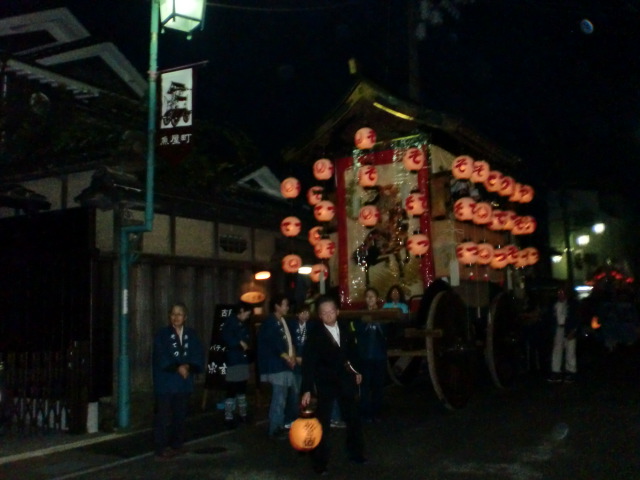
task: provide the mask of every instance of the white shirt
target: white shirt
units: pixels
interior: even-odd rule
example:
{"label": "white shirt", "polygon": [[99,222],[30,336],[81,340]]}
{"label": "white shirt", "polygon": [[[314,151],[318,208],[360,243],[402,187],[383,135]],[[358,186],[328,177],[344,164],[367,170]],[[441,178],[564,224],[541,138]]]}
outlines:
{"label": "white shirt", "polygon": [[324,325],[331,334],[334,339],[338,345],[339,347],[340,345],[340,336],[339,327],[337,323],[335,325],[331,326],[324,324]]}

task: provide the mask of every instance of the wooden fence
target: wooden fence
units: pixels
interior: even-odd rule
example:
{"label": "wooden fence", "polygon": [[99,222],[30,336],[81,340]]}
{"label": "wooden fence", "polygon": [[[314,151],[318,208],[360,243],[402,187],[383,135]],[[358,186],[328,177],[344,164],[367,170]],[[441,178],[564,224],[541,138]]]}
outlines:
{"label": "wooden fence", "polygon": [[86,413],[88,398],[88,343],[76,342],[65,352],[1,352],[0,388],[2,393],[0,400],[0,427],[5,432],[12,432],[23,435],[48,433],[53,431],[79,433],[86,431]]}

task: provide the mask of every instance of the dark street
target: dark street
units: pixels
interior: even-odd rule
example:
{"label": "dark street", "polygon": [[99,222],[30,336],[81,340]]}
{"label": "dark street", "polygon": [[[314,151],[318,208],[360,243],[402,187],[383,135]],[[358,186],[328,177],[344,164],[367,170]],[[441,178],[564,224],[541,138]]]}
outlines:
{"label": "dark street", "polygon": [[[349,464],[342,450],[344,430],[332,430],[333,444],[330,477],[340,479],[514,479],[636,479],[640,468],[637,452],[640,445],[639,416],[640,395],[636,384],[640,370],[640,359],[636,348],[624,348],[606,356],[582,357],[581,373],[577,383],[552,385],[538,372],[522,374],[512,389],[499,390],[490,385],[479,367],[477,391],[467,408],[448,412],[440,406],[427,381],[406,389],[392,384],[385,391],[385,417],[382,422],[365,426],[369,464],[362,466]],[[0,479],[86,479],[96,480],[137,479],[291,479],[314,475],[307,456],[295,452],[286,440],[267,440],[263,414],[258,414],[257,424],[226,432],[222,426],[221,412],[191,418],[191,438],[186,455],[166,462],[155,462],[152,457],[150,432],[141,432],[58,453],[0,466]]]}

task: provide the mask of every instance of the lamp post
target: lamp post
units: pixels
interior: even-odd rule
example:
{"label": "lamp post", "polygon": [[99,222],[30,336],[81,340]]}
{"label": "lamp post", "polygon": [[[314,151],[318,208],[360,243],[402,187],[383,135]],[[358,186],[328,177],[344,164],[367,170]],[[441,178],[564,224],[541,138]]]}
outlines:
{"label": "lamp post", "polygon": [[144,224],[120,226],[119,258],[120,266],[119,333],[118,384],[118,428],[128,428],[130,423],[130,372],[128,350],[129,318],[129,274],[133,257],[130,251],[130,235],[151,231],[153,227],[154,211],[154,190],[156,135],[157,67],[158,45],[158,35],[160,26],[181,31],[189,34],[199,26],[202,27],[204,19],[205,0],[151,0],[150,46],[149,59],[147,161],[145,207]]}

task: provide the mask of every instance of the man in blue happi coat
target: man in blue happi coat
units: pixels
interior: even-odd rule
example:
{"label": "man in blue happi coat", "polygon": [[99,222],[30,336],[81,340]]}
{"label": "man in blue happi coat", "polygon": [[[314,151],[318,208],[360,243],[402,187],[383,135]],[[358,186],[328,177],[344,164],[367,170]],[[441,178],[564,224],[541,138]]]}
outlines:
{"label": "man in blue happi coat", "polygon": [[169,312],[169,325],[160,329],[155,335],[153,349],[153,377],[156,406],[154,422],[154,439],[156,460],[168,460],[180,453],[185,440],[185,426],[189,397],[194,387],[194,374],[204,372],[204,350],[195,330],[185,325],[188,310],[184,304],[178,303],[172,306]]}

